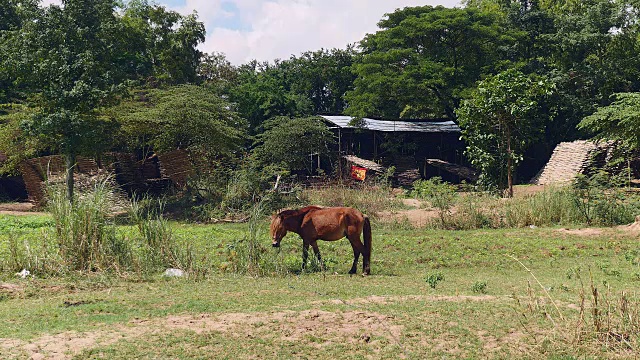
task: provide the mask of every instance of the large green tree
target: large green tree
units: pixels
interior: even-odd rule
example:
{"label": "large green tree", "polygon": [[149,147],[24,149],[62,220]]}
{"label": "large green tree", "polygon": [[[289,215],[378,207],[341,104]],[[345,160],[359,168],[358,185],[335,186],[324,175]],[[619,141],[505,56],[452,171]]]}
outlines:
{"label": "large green tree", "polygon": [[64,155],[67,169],[67,196],[72,202],[74,185],[73,176],[76,157],[79,153],[96,151],[112,125],[99,116],[99,109],[110,104],[122,89],[124,53],[121,40],[124,28],[116,14],[116,0],[63,0],[63,6],[52,5],[40,12],[36,18],[23,24],[18,35],[9,40],[11,51],[7,54],[17,82],[30,91],[29,100],[31,106],[37,109],[36,113],[23,123],[23,130],[28,134],[39,138],[49,144],[51,151],[58,151]]}
{"label": "large green tree", "polygon": [[546,119],[540,113],[540,103],[543,97],[551,93],[551,86],[544,79],[533,76],[528,76],[514,69],[510,69],[479,82],[478,87],[457,111],[467,149],[466,153],[471,162],[481,172],[480,181],[490,187],[496,187],[501,190],[508,189],[508,197],[513,196],[513,173],[525,150],[533,143],[542,136]]}
{"label": "large green tree", "polygon": [[147,78],[152,85],[158,82],[171,84],[194,83],[198,78],[197,69],[203,56],[196,46],[205,40],[205,28],[203,23],[199,21],[196,13],[184,16],[147,0],[130,0],[125,5],[122,20],[127,30],[124,39],[127,45],[126,56],[130,59],[128,72],[136,74],[139,78]]}
{"label": "large green tree", "polygon": [[350,69],[356,58],[355,49],[349,47],[344,50],[337,49],[306,52],[299,56],[294,56],[286,60],[277,60],[273,63],[259,63],[254,61],[237,68],[237,85],[230,88],[230,99],[237,104],[239,113],[249,121],[255,134],[261,131],[260,127],[264,121],[277,116],[294,117],[301,117],[320,114],[341,114],[346,106],[344,96],[348,90],[352,89],[355,76]]}
{"label": "large green tree", "polygon": [[[0,105],[16,98],[18,90],[14,85],[15,78],[15,74],[12,70],[12,65],[8,56],[13,50],[12,43],[17,36],[24,23],[30,21],[39,11],[37,0],[0,0],[0,55],[0,94]],[[7,112],[0,107],[0,115]]]}
{"label": "large green tree", "polygon": [[135,149],[148,149],[160,152],[175,149],[187,149],[208,157],[234,157],[240,151],[245,143],[247,134],[247,123],[232,108],[231,104],[210,87],[194,85],[180,85],[167,88],[135,91],[131,100],[124,102],[108,111],[109,116],[119,119],[124,142],[121,146],[131,146]]}
{"label": "large green tree", "polygon": [[490,74],[500,64],[502,46],[509,41],[509,31],[502,26],[499,18],[493,14],[474,9],[468,9],[423,6],[400,9],[388,15],[378,24],[381,29],[377,33],[368,35],[360,44],[363,52],[362,60],[353,66],[356,74],[355,89],[347,95],[349,106],[347,112],[352,115],[391,118],[422,118],[445,117],[455,120],[455,111],[464,93],[472,89],[483,74]]}

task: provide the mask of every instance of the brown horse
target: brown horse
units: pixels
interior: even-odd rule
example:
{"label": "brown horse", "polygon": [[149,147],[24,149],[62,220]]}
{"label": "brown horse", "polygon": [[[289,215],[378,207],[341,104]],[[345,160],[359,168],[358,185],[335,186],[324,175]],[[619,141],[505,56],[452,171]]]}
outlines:
{"label": "brown horse", "polygon": [[[273,247],[279,247],[282,239],[288,231],[299,234],[303,241],[303,257],[302,268],[305,268],[308,257],[308,247],[312,247],[318,260],[322,263],[317,240],[334,241],[341,239],[346,236],[350,242],[353,249],[354,259],[350,274],[355,274],[360,254],[363,254],[363,274],[370,274],[370,260],[372,245],[372,238],[369,218],[358,210],[348,207],[342,207],[324,208],[316,206],[309,206],[298,210],[285,210],[273,216],[270,228]],[[363,233],[364,245],[359,239]]]}

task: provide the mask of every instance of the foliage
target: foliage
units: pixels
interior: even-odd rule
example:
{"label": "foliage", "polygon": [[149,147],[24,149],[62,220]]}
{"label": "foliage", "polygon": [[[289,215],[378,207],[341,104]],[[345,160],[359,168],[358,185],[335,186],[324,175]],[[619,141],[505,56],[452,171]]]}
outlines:
{"label": "foliage", "polygon": [[184,16],[175,11],[170,10],[147,0],[129,0],[125,5],[122,18],[122,22],[127,30],[122,39],[126,45],[127,57],[126,70],[133,78],[147,80],[152,85],[194,83],[198,78],[197,70],[203,55],[197,47],[205,38],[205,31],[204,24],[198,21],[196,13]]}
{"label": "foliage", "polygon": [[452,208],[456,201],[457,195],[455,187],[449,183],[443,182],[440,177],[435,177],[427,180],[419,180],[413,183],[411,192],[408,194],[411,196],[419,199],[428,200],[432,206],[438,209],[439,215],[443,225],[444,226],[446,222],[446,218],[450,213]]}
{"label": "foliage", "polygon": [[252,133],[258,133],[263,122],[276,116],[302,117],[320,114],[340,114],[346,106],[343,96],[353,85],[354,76],[351,71],[351,66],[356,58],[355,50],[349,46],[346,50],[321,50],[314,52],[305,52],[299,57],[293,56],[287,60],[276,60],[273,64],[253,62],[238,67],[236,77],[238,84],[229,88],[230,100],[237,104],[239,113],[249,121]]}
{"label": "foliage", "polygon": [[467,9],[424,6],[403,8],[387,15],[379,24],[380,30],[374,34],[367,35],[360,45],[363,50],[362,59],[353,66],[357,77],[354,90],[347,94],[349,104],[348,113],[355,116],[368,116],[388,118],[434,118],[445,117],[456,119],[455,111],[464,93],[473,88],[475,81],[499,65],[501,45],[507,41],[509,31],[501,26],[498,19],[491,14],[472,9]]}
{"label": "foliage", "polygon": [[288,171],[297,170],[305,170],[309,173],[313,173],[318,164],[309,155],[319,156],[326,161],[330,160],[330,150],[335,141],[333,134],[319,118],[312,117],[306,118],[293,118],[277,117],[264,123],[265,131],[256,137],[256,146],[252,151],[252,157],[261,166],[274,165]]}
{"label": "foliage", "polygon": [[486,294],[487,282],[485,281],[477,281],[472,285],[471,289],[473,293],[479,293]]}
{"label": "foliage", "polygon": [[437,273],[432,273],[427,276],[426,281],[432,289],[436,289],[437,284],[445,279],[444,274],[441,272],[435,272]]}
{"label": "foliage", "polygon": [[54,186],[48,187],[48,209],[52,214],[55,224],[55,237],[61,258],[66,269],[74,271],[118,271],[131,264],[131,250],[126,242],[117,235],[115,225],[110,216],[113,206],[113,188],[108,179],[95,183],[95,188],[89,192],[81,194],[75,193],[73,203],[67,201],[64,190]]}
{"label": "foliage", "polygon": [[133,94],[134,99],[108,110],[109,116],[120,119],[127,144],[137,144],[132,149],[145,148],[160,152],[176,149],[187,149],[199,154],[204,154],[210,159],[217,157],[233,157],[243,146],[246,139],[246,122],[235,113],[227,101],[210,88],[194,85],[180,85],[161,89],[142,90]]}
{"label": "foliage", "polygon": [[586,224],[596,224],[606,226],[629,223],[633,222],[639,207],[638,201],[630,201],[622,189],[625,180],[623,177],[613,176],[604,172],[598,172],[590,176],[579,175],[573,185],[575,207],[577,208],[583,219]]}
{"label": "foliage", "polygon": [[4,153],[8,159],[0,165],[0,174],[6,174],[13,175],[17,174],[19,165],[23,160],[34,157],[42,151],[47,150],[47,140],[39,137],[28,136],[21,128],[22,122],[29,121],[37,111],[21,104],[8,104],[6,105],[0,105],[0,109],[5,110],[6,114],[0,116],[0,152]]}
{"label": "foliage", "polygon": [[121,66],[126,60],[124,48],[119,40],[125,30],[115,14],[116,1],[112,0],[89,1],[85,0],[67,0],[63,7],[52,5],[40,11],[34,20],[24,23],[17,36],[10,38],[8,61],[18,84],[31,91],[32,95],[28,99],[38,111],[23,124],[23,130],[30,136],[38,137],[47,143],[51,150],[60,152],[65,155],[67,171],[67,197],[73,200],[73,171],[77,153],[95,154],[105,149],[109,145],[102,134],[112,132],[113,124],[98,116],[97,109],[111,103],[121,90],[125,75]]}
{"label": "foliage", "polygon": [[[299,199],[300,189],[295,182],[287,173],[273,167],[264,168],[244,158],[238,165],[221,164],[215,163],[189,178],[187,186],[187,196],[174,205],[187,210],[186,216],[190,219],[206,222],[215,222],[225,219],[231,219],[239,221],[249,219],[255,204],[261,203],[264,211],[274,211],[285,207],[301,205]],[[274,185],[280,175],[279,188],[287,191],[274,191]]]}
{"label": "foliage", "polygon": [[470,193],[460,197],[455,206],[455,210],[446,219],[444,224],[441,219],[427,225],[436,228],[470,229],[489,228],[515,228],[553,226],[557,225],[568,226],[582,225],[607,226],[628,224],[634,221],[634,217],[640,209],[640,198],[616,186],[621,181],[607,174],[596,174],[590,177],[580,177],[576,185],[551,187],[527,196],[520,196],[507,200],[479,193]]}
{"label": "foliage", "polygon": [[534,76],[528,76],[513,68],[479,82],[478,87],[457,111],[463,131],[462,135],[467,144],[466,153],[472,163],[480,172],[480,183],[489,188],[509,189],[509,194],[513,197],[513,185],[512,176],[527,147],[541,137],[544,130],[545,121],[540,116],[540,102],[544,96],[551,92],[551,85],[544,79]]}
{"label": "foliage", "polygon": [[144,270],[160,270],[168,268],[176,268],[186,270],[191,270],[193,263],[193,256],[191,248],[188,243],[183,247],[178,245],[175,236],[169,223],[163,216],[164,204],[161,200],[155,201],[148,199],[137,200],[133,199],[129,213],[130,219],[136,226],[143,240],[142,264],[148,268]]}
{"label": "foliage", "polygon": [[635,149],[640,148],[640,93],[619,93],[614,95],[614,102],[608,106],[599,108],[595,113],[584,118],[577,127],[588,130],[601,139],[618,140],[627,146]]}

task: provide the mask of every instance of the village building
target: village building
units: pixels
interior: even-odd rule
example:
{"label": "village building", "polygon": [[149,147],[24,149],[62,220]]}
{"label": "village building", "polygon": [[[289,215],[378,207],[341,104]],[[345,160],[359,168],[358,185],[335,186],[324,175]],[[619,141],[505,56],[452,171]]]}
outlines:
{"label": "village building", "polygon": [[[447,181],[458,183],[462,180],[474,180],[475,173],[467,167],[467,163],[464,157],[464,144],[460,138],[461,130],[457,124],[449,120],[383,120],[367,118],[358,119],[348,116],[334,116],[320,115],[333,131],[337,139],[337,149],[340,158],[344,159],[347,163],[366,168],[375,173],[379,173],[390,166],[396,167],[396,177],[399,185],[409,186],[417,179],[438,176]],[[372,166],[377,163],[378,167]]]}

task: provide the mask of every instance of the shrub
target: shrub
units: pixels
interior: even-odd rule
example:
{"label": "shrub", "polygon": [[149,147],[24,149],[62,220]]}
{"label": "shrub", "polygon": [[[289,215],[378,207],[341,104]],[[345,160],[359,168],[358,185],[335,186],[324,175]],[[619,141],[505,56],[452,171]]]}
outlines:
{"label": "shrub", "polygon": [[426,281],[432,289],[435,289],[438,283],[442,281],[444,281],[444,275],[440,272],[435,272],[437,273],[432,273],[427,276]]}
{"label": "shrub", "polygon": [[485,281],[477,281],[472,285],[471,289],[473,293],[479,293],[486,294],[487,282]]}
{"label": "shrub", "polygon": [[638,208],[637,202],[628,198],[622,188],[625,180],[618,176],[612,176],[606,172],[600,171],[588,177],[583,175],[578,176],[572,187],[574,194],[574,204],[581,216],[583,221],[590,225],[602,225],[606,226],[624,224],[633,222]]}
{"label": "shrub", "polygon": [[451,208],[455,203],[457,196],[456,190],[454,186],[448,183],[442,181],[441,177],[435,177],[428,180],[419,180],[413,183],[413,188],[409,195],[419,199],[430,201],[432,207],[436,208],[443,226],[445,226],[447,219],[451,214]]}

